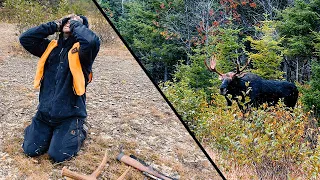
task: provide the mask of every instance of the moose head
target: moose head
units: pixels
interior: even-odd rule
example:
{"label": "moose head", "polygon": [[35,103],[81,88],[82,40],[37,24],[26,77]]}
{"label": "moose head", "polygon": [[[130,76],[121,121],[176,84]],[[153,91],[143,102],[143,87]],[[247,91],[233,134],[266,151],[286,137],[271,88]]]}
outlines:
{"label": "moose head", "polygon": [[[217,71],[216,66],[216,60],[215,56],[212,56],[210,60],[210,66],[208,66],[206,60],[204,62],[205,66],[207,67],[209,71],[217,73],[219,76],[219,80],[223,81],[220,87],[220,94],[225,96],[227,98],[227,94],[236,95],[243,95],[238,93],[239,89],[236,89],[240,86],[238,86],[239,82],[238,80],[243,77],[246,73],[243,73],[243,70],[247,67],[250,62],[251,61],[247,61],[246,65],[242,68],[240,70],[240,65],[237,60],[237,63],[236,72],[229,72],[224,74]],[[228,100],[230,99],[227,99],[228,102],[228,105],[232,105],[231,104]]]}

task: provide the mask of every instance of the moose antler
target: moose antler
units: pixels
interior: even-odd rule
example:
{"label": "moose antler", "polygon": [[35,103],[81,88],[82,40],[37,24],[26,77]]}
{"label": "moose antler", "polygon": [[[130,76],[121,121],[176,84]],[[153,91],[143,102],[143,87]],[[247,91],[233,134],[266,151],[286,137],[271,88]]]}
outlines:
{"label": "moose antler", "polygon": [[96,170],[90,175],[82,175],[75,172],[71,171],[65,167],[62,168],[62,176],[64,176],[72,178],[76,180],[97,180],[97,178],[100,174],[105,166],[105,165],[107,161],[107,152],[106,150],[104,157],[102,161]]}
{"label": "moose antler", "polygon": [[206,61],[208,60],[206,59],[205,58],[204,63],[206,67],[207,67],[209,71],[214,72],[221,76],[223,76],[223,74],[217,71],[215,67],[216,67],[216,60],[215,56],[212,56],[210,59],[210,67],[208,66]]}
{"label": "moose antler", "polygon": [[240,64],[238,59],[237,61],[237,70],[236,74],[240,74],[249,64],[250,63],[250,59],[246,62],[245,66],[240,69]]}

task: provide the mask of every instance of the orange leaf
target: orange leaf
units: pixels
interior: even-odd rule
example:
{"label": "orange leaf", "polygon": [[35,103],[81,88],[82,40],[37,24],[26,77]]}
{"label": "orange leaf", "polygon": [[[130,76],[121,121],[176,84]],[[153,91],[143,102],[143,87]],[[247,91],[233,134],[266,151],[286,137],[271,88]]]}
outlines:
{"label": "orange leaf", "polygon": [[250,7],[255,8],[256,8],[257,4],[256,6],[256,3],[252,2],[254,3],[250,3]]}
{"label": "orange leaf", "polygon": [[219,24],[219,22],[215,21],[214,20],[213,24],[216,28]]}

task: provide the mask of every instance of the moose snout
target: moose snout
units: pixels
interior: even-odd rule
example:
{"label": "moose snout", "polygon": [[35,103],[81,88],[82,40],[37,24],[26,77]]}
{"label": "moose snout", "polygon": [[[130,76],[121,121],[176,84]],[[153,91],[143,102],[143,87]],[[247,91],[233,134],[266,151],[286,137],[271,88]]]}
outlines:
{"label": "moose snout", "polygon": [[227,89],[225,88],[220,88],[220,94],[222,95],[226,95],[227,93]]}

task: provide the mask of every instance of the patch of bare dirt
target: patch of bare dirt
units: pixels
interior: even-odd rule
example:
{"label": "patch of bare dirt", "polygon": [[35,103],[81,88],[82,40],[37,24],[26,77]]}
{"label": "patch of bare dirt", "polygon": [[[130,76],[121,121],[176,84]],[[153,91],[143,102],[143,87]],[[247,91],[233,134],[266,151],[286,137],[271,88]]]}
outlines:
{"label": "patch of bare dirt", "polygon": [[[87,104],[88,116],[87,120],[91,127],[89,135],[77,157],[61,164],[52,164],[46,155],[39,158],[29,158],[23,155],[20,145],[23,139],[23,129],[31,122],[31,118],[35,114],[38,101],[38,92],[33,89],[32,83],[38,58],[30,56],[23,56],[12,51],[18,43],[13,24],[0,23],[0,75],[0,179],[62,179],[60,171],[64,165],[73,170],[85,174],[89,174],[94,170],[101,160],[106,149],[108,153],[108,161],[104,171],[101,175],[101,179],[117,179],[125,170],[127,166],[115,160],[120,145],[123,145],[125,154],[133,154],[143,159],[148,163],[168,175],[181,179],[222,179],[215,170],[170,108],[137,63],[122,44],[116,48],[102,47],[93,67],[94,75],[93,81],[87,88]],[[127,179],[144,179],[141,173],[132,169]]]}

